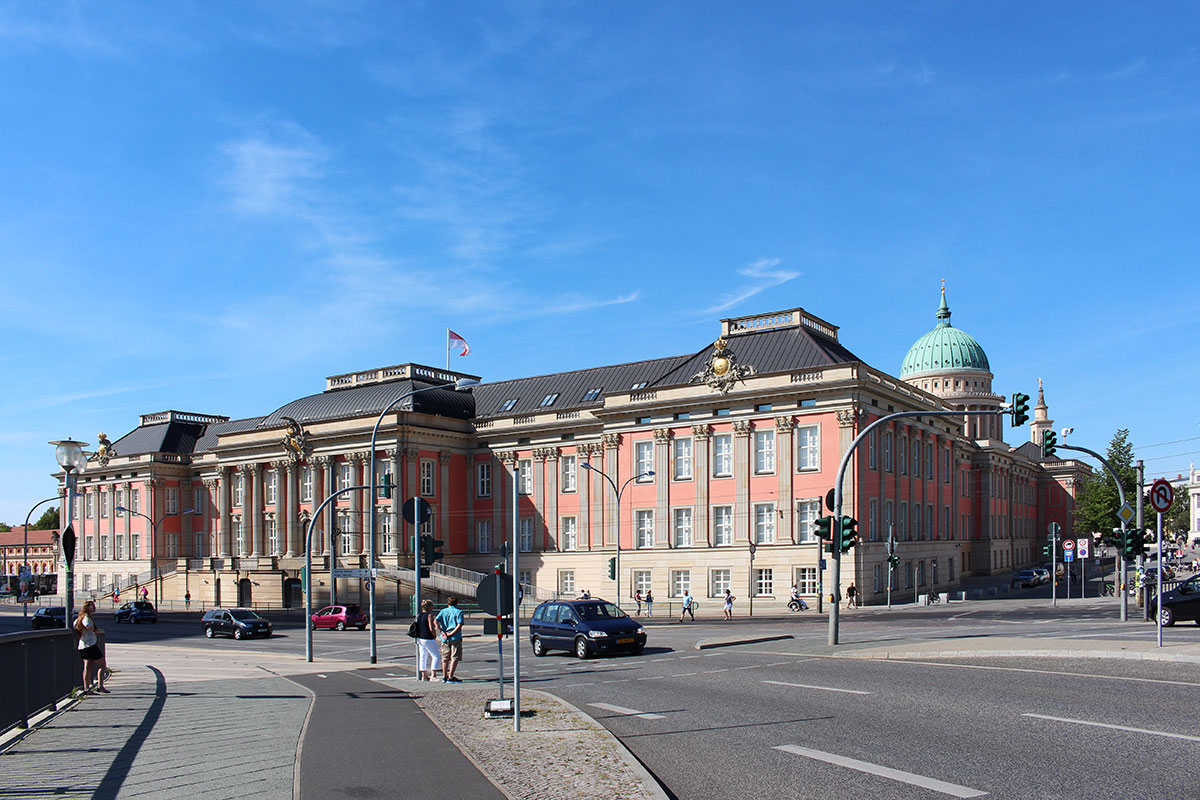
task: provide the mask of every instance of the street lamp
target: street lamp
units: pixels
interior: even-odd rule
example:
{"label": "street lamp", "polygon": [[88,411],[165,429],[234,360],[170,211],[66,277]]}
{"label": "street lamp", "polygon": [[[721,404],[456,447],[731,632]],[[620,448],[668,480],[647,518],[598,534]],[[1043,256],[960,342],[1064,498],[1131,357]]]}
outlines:
{"label": "street lamp", "polygon": [[[411,390],[395,398],[382,410],[372,431],[370,451],[368,506],[368,552],[369,586],[370,663],[377,664],[376,603],[374,570],[376,555],[376,511],[375,494],[377,490],[376,445],[378,430],[388,412],[398,403],[416,394],[437,389],[453,388],[458,390],[479,384],[479,379],[463,377],[452,382]],[[419,550],[414,546],[414,574],[415,592],[419,604],[420,582]]]}
{"label": "street lamp", "polygon": [[[83,451],[84,443],[67,439],[48,442],[56,447],[55,455],[58,464],[65,471],[66,497],[66,518],[61,530],[65,533],[72,525],[73,496],[77,475],[86,468],[86,456]],[[70,559],[66,559],[66,543],[61,543],[63,546],[64,560],[66,564],[65,597],[65,619],[68,625],[73,613],[73,576],[72,565],[74,558],[73,552]]]}
{"label": "street lamp", "polygon": [[615,567],[616,595],[616,603],[619,607],[621,602],[620,583],[621,574],[620,561],[621,550],[620,545],[620,503],[623,492],[632,482],[644,477],[653,477],[656,473],[651,470],[632,476],[623,483],[619,489],[611,477],[606,473],[587,462],[583,462],[579,466],[585,470],[599,474],[609,483],[615,494],[615,515],[617,524]]}
{"label": "street lamp", "polygon": [[[27,515],[23,529],[24,533],[24,547],[22,573],[32,576],[29,562],[28,543],[28,533],[30,521],[32,514],[36,509],[45,504],[54,501],[59,500],[61,496],[57,495],[39,502],[32,507]],[[23,602],[23,620],[27,619],[28,615],[28,602]],[[18,575],[18,592],[20,584],[20,575]],[[5,568],[5,575],[7,581],[7,568]]]}

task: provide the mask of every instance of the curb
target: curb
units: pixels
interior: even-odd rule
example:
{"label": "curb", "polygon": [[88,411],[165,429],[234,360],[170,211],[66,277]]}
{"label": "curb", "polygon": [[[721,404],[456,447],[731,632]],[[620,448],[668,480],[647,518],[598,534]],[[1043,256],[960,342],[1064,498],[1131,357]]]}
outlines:
{"label": "curb", "polygon": [[795,639],[794,634],[781,634],[777,635],[769,635],[756,637],[738,638],[725,637],[725,638],[701,640],[694,645],[694,649],[699,650],[775,641],[791,639]]}
{"label": "curb", "polygon": [[1154,652],[1098,650],[1070,651],[1035,649],[1028,650],[967,650],[846,652],[835,657],[869,660],[911,660],[915,659],[1024,657],[1035,658],[1092,658],[1096,659],[1156,661],[1200,664],[1200,655],[1188,655]]}

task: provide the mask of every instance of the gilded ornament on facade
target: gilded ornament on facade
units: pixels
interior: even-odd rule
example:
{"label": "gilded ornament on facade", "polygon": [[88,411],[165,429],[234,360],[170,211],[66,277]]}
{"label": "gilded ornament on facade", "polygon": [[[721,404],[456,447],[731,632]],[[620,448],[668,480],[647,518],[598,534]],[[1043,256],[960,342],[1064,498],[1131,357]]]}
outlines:
{"label": "gilded ornament on facade", "polygon": [[740,381],[744,383],[745,379],[756,374],[754,366],[738,364],[735,356],[729,348],[725,337],[720,337],[714,344],[712,354],[706,368],[692,377],[691,383],[704,383],[714,390],[726,394],[733,385]]}
{"label": "gilded ornament on facade", "polygon": [[105,434],[101,432],[97,437],[98,442],[96,454],[97,460],[101,467],[106,467],[111,459],[117,456],[117,453],[112,446],[110,441]]}
{"label": "gilded ornament on facade", "polygon": [[291,460],[295,462],[306,459],[311,456],[312,446],[300,424],[292,418],[285,416],[281,418],[285,421],[287,427],[282,443]]}

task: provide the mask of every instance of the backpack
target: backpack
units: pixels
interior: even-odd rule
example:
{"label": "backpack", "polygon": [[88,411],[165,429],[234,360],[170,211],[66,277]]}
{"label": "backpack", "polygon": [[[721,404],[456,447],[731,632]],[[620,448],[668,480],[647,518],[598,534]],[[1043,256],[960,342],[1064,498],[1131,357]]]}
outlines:
{"label": "backpack", "polygon": [[417,619],[414,619],[411,623],[408,630],[408,636],[412,638],[419,638],[419,623]]}

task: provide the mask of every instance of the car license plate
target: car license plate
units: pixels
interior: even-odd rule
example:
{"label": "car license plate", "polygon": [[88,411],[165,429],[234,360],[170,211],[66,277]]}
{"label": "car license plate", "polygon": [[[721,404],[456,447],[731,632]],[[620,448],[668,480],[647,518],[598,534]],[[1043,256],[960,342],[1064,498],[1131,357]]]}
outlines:
{"label": "car license plate", "polygon": [[629,644],[634,643],[635,640],[632,636],[627,638],[621,638],[617,640],[616,644]]}

